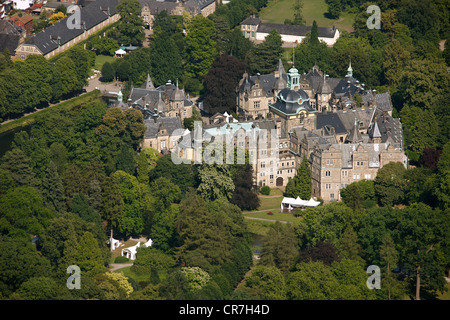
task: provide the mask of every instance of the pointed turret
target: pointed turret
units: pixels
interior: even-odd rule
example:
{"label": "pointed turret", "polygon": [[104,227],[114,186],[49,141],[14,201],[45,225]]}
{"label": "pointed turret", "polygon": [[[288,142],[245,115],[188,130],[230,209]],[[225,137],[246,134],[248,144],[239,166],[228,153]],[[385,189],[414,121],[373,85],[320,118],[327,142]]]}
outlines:
{"label": "pointed turret", "polygon": [[147,74],[147,78],[143,85],[143,88],[148,90],[152,90],[155,89],[154,85],[151,79],[149,74]]}
{"label": "pointed turret", "polygon": [[356,117],[355,118],[354,126],[351,130],[347,136],[346,141],[346,142],[351,143],[359,143],[363,141],[363,140],[358,128],[358,121]]}
{"label": "pointed turret", "polygon": [[353,70],[351,66],[351,60],[350,58],[349,67],[347,70],[347,74],[346,77],[353,77]]}

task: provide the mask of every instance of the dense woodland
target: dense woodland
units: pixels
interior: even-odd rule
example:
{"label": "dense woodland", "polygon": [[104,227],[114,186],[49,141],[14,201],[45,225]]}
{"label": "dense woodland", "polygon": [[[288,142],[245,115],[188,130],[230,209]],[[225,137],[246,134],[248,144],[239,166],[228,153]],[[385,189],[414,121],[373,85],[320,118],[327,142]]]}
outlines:
{"label": "dense woodland", "polygon": [[[354,183],[342,190],[343,201],[297,212],[299,224],[272,224],[263,240],[260,261],[252,261],[252,239],[241,211],[259,208],[257,192],[251,182],[251,167],[247,165],[174,165],[169,154],[164,156],[151,149],[139,149],[145,129],[140,111],[108,108],[106,102],[96,95],[76,106],[55,108],[44,115],[38,115],[31,129],[16,133],[11,148],[0,160],[0,299],[377,299],[434,298],[445,290],[445,278],[450,268],[450,145],[448,141],[448,43],[444,52],[438,49],[439,40],[448,38],[448,26],[440,16],[448,13],[448,8],[436,2],[414,1],[407,6],[405,2],[390,1],[382,9],[382,30],[365,29],[367,15],[363,9],[355,21],[355,34],[344,33],[332,49],[318,43],[314,27],[307,41],[296,49],[295,65],[303,73],[316,63],[330,75],[343,77],[351,57],[355,77],[377,91],[389,89],[393,98],[395,115],[403,119],[406,148],[414,166],[408,169],[396,164],[385,165],[374,180]],[[114,73],[131,86],[141,84],[149,72],[156,85],[178,78],[188,92],[201,95],[206,107],[213,111],[234,111],[234,88],[244,72],[272,72],[280,58],[284,60],[280,37],[274,31],[264,43],[255,46],[241,35],[237,25],[250,14],[256,13],[266,2],[233,0],[226,6],[222,6],[209,18],[172,17],[163,12],[155,19],[156,31],[149,48],[142,48],[113,63]],[[103,50],[97,40],[91,39],[87,51],[78,46],[50,61],[33,55],[24,61],[10,62],[8,54],[0,55],[0,111],[2,117],[8,117],[71,94],[84,87],[94,56]],[[132,269],[139,279],[106,270],[112,259],[107,242],[112,229],[115,238],[150,237],[154,242],[152,247],[140,248]],[[286,191],[293,194],[308,192],[308,166],[303,166],[294,182]],[[368,265],[378,265],[381,269],[381,290],[369,290],[366,285]],[[67,290],[68,265],[79,265],[82,275],[81,290]],[[129,42],[142,41],[139,31],[116,28],[111,37],[130,37]],[[421,12],[428,20],[408,19],[409,6],[420,6],[428,2]],[[359,4],[349,3],[346,10],[357,9]],[[229,88],[229,94],[219,89]]]}

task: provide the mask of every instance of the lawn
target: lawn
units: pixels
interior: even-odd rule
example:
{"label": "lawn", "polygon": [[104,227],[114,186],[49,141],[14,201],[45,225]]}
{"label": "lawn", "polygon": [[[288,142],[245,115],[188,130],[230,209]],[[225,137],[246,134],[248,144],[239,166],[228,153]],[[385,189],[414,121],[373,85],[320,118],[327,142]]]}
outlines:
{"label": "lawn", "polygon": [[257,211],[261,210],[276,209],[280,208],[281,202],[283,198],[282,194],[281,196],[277,197],[269,197],[259,196],[261,202],[260,206],[257,210]]}
{"label": "lawn", "polygon": [[[295,215],[286,213],[281,213],[280,210],[275,210],[273,211],[255,212],[249,213],[245,213],[245,217],[251,217],[263,219],[268,219],[276,221],[284,221],[293,223],[297,223],[302,219],[293,216]],[[269,212],[273,212],[270,215]]]}
{"label": "lawn", "polygon": [[[326,14],[328,10],[328,7],[324,0],[303,0],[304,5],[302,12],[307,26],[311,26],[314,20],[316,21],[319,27],[332,27],[333,25],[339,29],[351,32],[355,14],[346,13],[342,13],[340,19],[336,20],[327,18]],[[273,0],[268,3],[267,7],[263,8],[260,12],[259,16],[264,22],[273,23],[284,23],[285,19],[293,19],[294,11],[291,9],[295,0]]]}
{"label": "lawn", "polygon": [[94,69],[99,70],[101,70],[102,67],[105,62],[113,63],[116,58],[112,56],[102,55],[97,55],[96,58],[95,62]]}

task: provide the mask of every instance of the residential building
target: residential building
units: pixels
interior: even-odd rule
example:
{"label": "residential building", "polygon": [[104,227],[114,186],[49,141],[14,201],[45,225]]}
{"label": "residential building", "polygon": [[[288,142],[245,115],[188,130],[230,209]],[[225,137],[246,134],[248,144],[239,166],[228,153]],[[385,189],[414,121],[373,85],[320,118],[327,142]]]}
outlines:
{"label": "residential building", "polygon": [[152,30],[153,22],[154,19],[157,14],[165,10],[169,15],[183,15],[183,12],[188,12],[192,16],[196,16],[197,14],[201,14],[206,17],[211,14],[216,10],[217,5],[216,0],[155,0],[139,0],[142,8],[141,14],[144,22],[149,29]]}
{"label": "residential building", "polygon": [[155,87],[149,75],[141,88],[135,88],[132,86],[127,103],[128,106],[136,108],[150,115],[157,114],[166,117],[180,117],[181,121],[192,116],[192,110],[195,106],[183,89],[178,88],[178,80],[176,84],[174,84],[169,80],[166,84],[155,88]]}
{"label": "residential building", "polygon": [[119,20],[120,16],[116,7],[120,0],[97,0],[85,6],[80,9],[80,15],[81,19],[79,25],[72,25],[76,20],[71,17],[67,17],[38,33],[30,38],[22,44],[18,46],[15,52],[15,58],[24,60],[30,54],[38,54],[42,55],[46,58],[50,58],[59,53],[64,51],[110,24]]}
{"label": "residential building", "polygon": [[164,154],[167,153],[175,148],[179,140],[183,135],[189,133],[184,130],[182,126],[180,117],[166,117],[156,115],[144,120],[146,128],[144,136],[144,140],[142,144],[142,148],[151,148],[155,149]]}
{"label": "residential building", "polygon": [[16,25],[20,27],[24,30],[25,30],[27,36],[28,36],[32,33],[33,29],[33,18],[31,15],[27,14],[20,16],[17,14],[16,14],[11,17],[10,16],[10,21],[11,21]]}
{"label": "residential building", "polygon": [[[310,26],[287,25],[283,24],[264,23],[262,20],[253,16],[250,16],[241,22],[241,31],[244,37],[245,37],[256,43],[262,42],[269,33],[274,29],[279,33],[283,42],[283,46],[288,47],[300,44],[306,36],[311,30]],[[332,28],[324,27],[318,27],[318,35],[319,41],[325,42],[329,46],[333,46],[339,37],[340,35],[339,30],[333,27]]]}
{"label": "residential building", "polygon": [[9,50],[11,57],[14,57],[15,50],[20,43],[23,42],[26,36],[26,31],[21,27],[16,25],[11,21],[4,19],[0,20],[0,52],[3,53],[7,49]]}

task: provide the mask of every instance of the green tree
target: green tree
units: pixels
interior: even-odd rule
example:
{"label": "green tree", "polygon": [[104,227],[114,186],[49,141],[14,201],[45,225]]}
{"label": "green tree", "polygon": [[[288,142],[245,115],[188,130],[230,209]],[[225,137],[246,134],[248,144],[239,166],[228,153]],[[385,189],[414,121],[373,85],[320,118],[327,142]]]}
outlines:
{"label": "green tree", "polygon": [[117,157],[116,168],[117,170],[121,170],[126,172],[131,175],[134,175],[136,170],[136,162],[134,152],[132,148],[128,147],[124,144],[120,152]]}
{"label": "green tree", "polygon": [[305,25],[305,20],[303,16],[303,0],[295,0],[293,6],[292,5],[292,9],[294,12],[294,17],[293,24],[298,25]]}
{"label": "green tree", "polygon": [[167,32],[161,31],[156,33],[153,37],[150,45],[151,53],[151,75],[155,85],[163,85],[169,80],[174,81],[181,78],[183,69],[182,64],[182,57],[174,40]]}
{"label": "green tree", "polygon": [[339,247],[339,256],[343,258],[357,261],[362,263],[364,262],[361,257],[362,253],[362,249],[359,243],[358,244],[358,239],[357,235],[351,226],[348,226],[345,230],[340,240]]}
{"label": "green tree", "polygon": [[102,77],[102,81],[109,82],[114,80],[115,78],[115,71],[113,67],[109,62],[105,62],[102,67],[101,71]]}
{"label": "green tree", "polygon": [[366,283],[368,276],[364,267],[358,261],[347,259],[343,259],[339,262],[333,263],[332,268],[334,274],[339,284],[334,294],[337,300],[343,299],[348,300],[375,300],[375,295],[374,290],[368,290]]}
{"label": "green tree", "polygon": [[308,200],[311,198],[312,187],[311,180],[311,171],[310,167],[309,162],[305,155],[302,160],[301,164],[296,175],[291,179],[290,178],[285,190],[286,196],[295,198],[300,197],[301,199]]}
{"label": "green tree", "polygon": [[169,179],[164,177],[160,177],[157,179],[152,181],[150,185],[150,189],[153,196],[159,199],[163,205],[164,210],[165,209],[169,208],[172,203],[178,203],[181,199],[181,192],[180,188]]}
{"label": "green tree", "polygon": [[344,188],[340,190],[341,197],[344,203],[351,208],[356,211],[360,211],[364,208],[370,206],[375,199],[374,181],[370,180],[366,180],[364,179],[350,184]]}
{"label": "green tree", "polygon": [[158,158],[158,153],[156,149],[150,148],[143,148],[140,152],[137,161],[137,165],[136,169],[137,177],[139,182],[149,184],[149,175],[150,171],[156,167],[156,162]]}
{"label": "green tree", "polygon": [[33,277],[28,280],[22,284],[16,293],[21,299],[28,300],[66,300],[71,298],[71,294],[67,292],[66,288],[62,285],[58,283],[53,279],[48,277]]}
{"label": "green tree", "polygon": [[54,210],[60,213],[64,212],[66,209],[66,200],[64,192],[64,188],[62,179],[59,176],[56,165],[51,161],[50,162],[46,174],[42,182],[41,186],[43,199],[48,206]]}
{"label": "green tree", "polygon": [[398,253],[395,247],[395,244],[391,236],[387,234],[387,235],[383,237],[382,242],[380,249],[380,255],[382,263],[381,265],[382,269],[381,285],[381,289],[385,292],[388,300],[395,299],[401,299],[405,293],[405,289],[401,282],[397,279],[393,271],[398,265]]}
{"label": "green tree", "polygon": [[211,20],[206,18],[201,15],[196,15],[187,27],[186,44],[186,52],[187,56],[185,64],[185,72],[188,77],[192,77],[200,80],[208,71],[217,54],[216,34],[215,25]]}
{"label": "green tree", "polygon": [[311,261],[307,262],[303,262],[296,268],[299,270],[288,274],[286,280],[286,290],[288,299],[297,300],[297,299],[304,300],[333,300],[339,284],[332,271],[331,267],[325,265],[320,261]]}
{"label": "green tree", "polygon": [[101,215],[103,219],[107,221],[110,229],[115,228],[118,226],[120,220],[124,213],[125,208],[124,201],[120,190],[118,184],[112,177],[108,177],[102,186],[102,208]]}
{"label": "green tree", "polygon": [[404,193],[406,181],[405,181],[404,177],[406,170],[402,163],[398,162],[390,162],[378,170],[377,175],[374,181],[374,185],[375,193],[377,197],[380,204],[384,206],[390,206],[401,203],[404,197]]}
{"label": "green tree", "polygon": [[124,214],[119,219],[119,231],[127,235],[128,236],[141,233],[144,229],[145,224],[150,214],[152,201],[150,197],[148,186],[139,183],[137,178],[123,171],[119,170],[112,174],[112,177],[116,182],[122,196],[124,205]]}
{"label": "green tree", "polygon": [[229,199],[232,195],[235,187],[233,181],[232,174],[231,170],[229,166],[225,164],[220,164],[214,165],[202,164],[198,170],[198,175],[199,185],[197,190],[200,195],[205,199],[213,200],[221,198]]}
{"label": "green tree", "polygon": [[[80,46],[75,46],[67,51],[67,56],[74,62],[76,70],[77,80],[77,84],[76,89],[81,90],[88,83],[87,81],[89,74],[90,68],[92,65],[90,58],[90,51],[84,49]],[[93,52],[91,53],[95,56]]]}
{"label": "green tree", "polygon": [[324,242],[329,241],[336,245],[341,238],[348,224],[355,228],[361,217],[362,216],[356,213],[341,202],[333,202],[326,205],[306,209],[304,212],[303,218],[301,222],[302,225],[306,225],[306,234],[307,242],[314,245],[319,241],[323,241]]}
{"label": "green tree", "polygon": [[73,61],[67,56],[63,56],[55,62],[55,67],[57,71],[60,75],[61,87],[61,95],[63,96],[69,94],[73,92],[77,89],[77,82],[76,67]]}
{"label": "green tree", "polygon": [[266,266],[274,266],[276,267],[285,274],[292,268],[297,252],[296,242],[295,240],[296,236],[293,227],[289,224],[284,225],[278,222],[277,222],[268,230],[267,234],[264,238],[261,250],[261,259],[259,263]]}
{"label": "green tree", "polygon": [[205,77],[204,82],[205,93],[204,96],[204,106],[211,114],[226,112],[230,113],[235,111],[236,99],[236,95],[229,93],[235,92],[242,75],[247,68],[245,63],[232,56],[219,56],[214,61],[211,67]]}
{"label": "green tree", "polygon": [[129,78],[130,66],[127,60],[120,60],[115,68],[117,79],[121,81],[127,81]]}
{"label": "green tree", "polygon": [[331,19],[338,19],[341,13],[342,9],[342,7],[341,0],[327,0],[328,8],[328,14]]}
{"label": "green tree", "polygon": [[76,194],[73,199],[72,202],[71,211],[79,216],[84,220],[87,222],[93,222],[97,224],[97,225],[101,225],[101,218],[98,212],[95,211],[89,204],[88,198],[85,195],[81,194]]}
{"label": "green tree", "polygon": [[198,266],[208,271],[214,265],[218,265],[224,263],[230,255],[231,251],[231,246],[230,239],[224,228],[220,226],[223,220],[218,220],[213,212],[209,212],[203,199],[198,195],[191,191],[180,203],[180,210],[176,224],[177,232],[179,236],[181,245],[176,248],[176,256],[181,262],[182,266]]}
{"label": "green tree", "polygon": [[144,26],[141,14],[141,8],[140,3],[136,0],[122,0],[117,7],[118,8],[121,19],[117,27],[117,38],[120,44],[131,45],[140,45],[145,39],[145,35],[143,31],[143,26]]}
{"label": "green tree", "polygon": [[35,178],[35,174],[32,169],[30,165],[30,159],[26,156],[22,150],[18,148],[15,148],[11,150],[6,152],[2,159],[1,168],[10,172],[10,175],[14,183],[14,186],[36,186],[38,182]]}
{"label": "green tree", "polygon": [[45,206],[44,202],[41,196],[35,188],[22,186],[24,187],[18,187],[2,196],[0,199],[0,218],[1,234],[17,235],[15,236],[25,237],[30,234],[36,235],[40,235],[43,230],[48,226],[49,222],[53,217],[53,212]]}
{"label": "green tree", "polygon": [[131,269],[135,272],[139,274],[150,274],[151,270],[155,270],[159,273],[164,273],[169,271],[176,263],[176,262],[173,256],[153,247],[138,247],[138,253]]}
{"label": "green tree", "polygon": [[52,74],[51,70],[52,66],[42,55],[29,55],[25,61],[17,61],[14,66],[16,71],[24,76],[24,85],[22,88],[22,93],[28,106],[36,106],[50,101],[52,96],[52,89],[51,84],[52,78]]}
{"label": "green tree", "polygon": [[274,71],[281,56],[283,51],[282,47],[282,43],[281,37],[275,29],[269,32],[269,33],[263,42],[255,46],[248,54],[248,65],[251,73],[254,74],[258,73],[262,74],[266,74],[270,73]]}
{"label": "green tree", "polygon": [[450,147],[450,142],[448,142],[444,145],[442,154],[439,159],[438,164],[438,171],[437,182],[439,186],[435,191],[440,203],[441,208],[446,208],[450,207]]}
{"label": "green tree", "polygon": [[411,280],[415,282],[415,299],[420,300],[422,291],[436,294],[438,291],[443,292],[445,283],[442,273],[438,265],[435,251],[435,247],[442,243],[448,234],[449,230],[448,216],[439,209],[433,209],[419,202],[399,211],[399,216],[398,237],[396,241],[402,248],[401,257],[408,271],[408,275]]}
{"label": "green tree", "polygon": [[282,300],[286,298],[286,285],[285,280],[283,275],[279,269],[275,267],[259,266],[253,269],[251,274],[245,277],[244,282],[244,286],[253,290],[256,291],[260,299],[265,300]]}
{"label": "green tree", "polygon": [[6,297],[19,288],[22,283],[33,277],[46,276],[50,276],[50,263],[46,258],[39,254],[35,247],[33,246],[28,237],[21,239],[14,239],[3,236],[0,242],[0,267],[2,271],[0,277],[0,291],[3,297]]}

